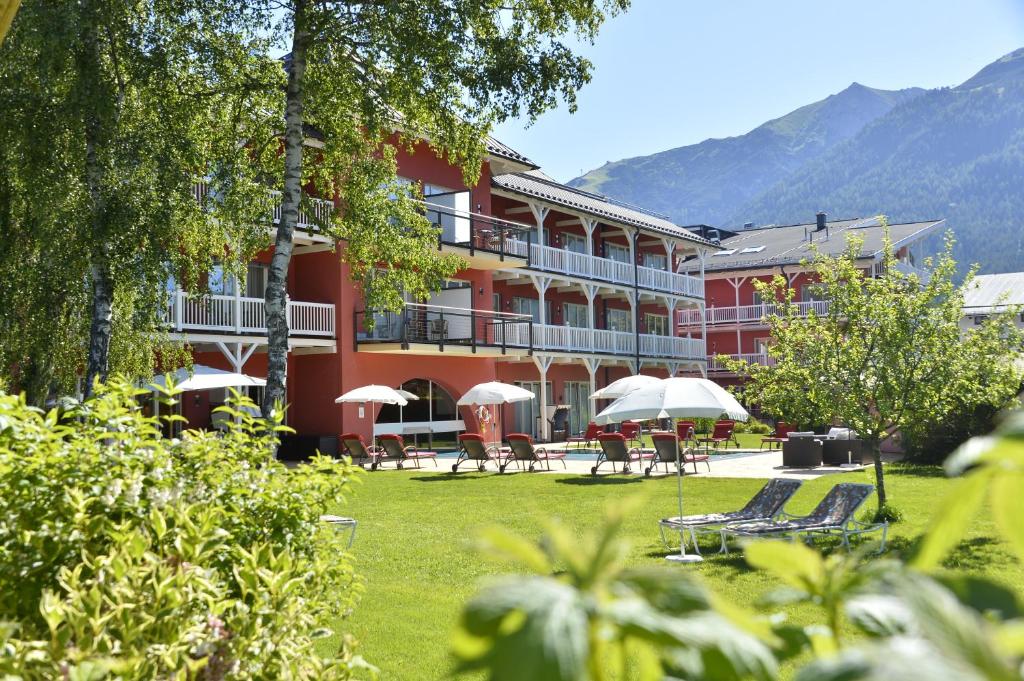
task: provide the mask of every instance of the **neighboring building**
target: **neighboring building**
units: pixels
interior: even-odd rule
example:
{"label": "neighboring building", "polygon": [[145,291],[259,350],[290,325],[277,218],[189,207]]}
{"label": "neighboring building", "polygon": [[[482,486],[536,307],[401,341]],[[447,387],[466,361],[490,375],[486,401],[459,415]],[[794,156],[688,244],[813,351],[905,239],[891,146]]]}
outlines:
{"label": "neighboring building", "polygon": [[[738,378],[713,358],[720,354],[762,363],[769,361],[765,350],[771,341],[765,317],[772,313],[774,305],[761,301],[754,287],[755,280],[768,280],[781,274],[796,292],[796,300],[802,312],[825,313],[828,308],[816,286],[812,268],[803,262],[813,258],[814,249],[825,255],[837,256],[848,248],[847,236],[855,234],[864,240],[859,261],[867,273],[876,274],[881,266],[884,230],[880,218],[863,218],[828,221],[825,214],[819,212],[814,223],[756,228],[735,232],[715,229],[703,225],[692,227],[695,232],[720,242],[721,249],[710,256],[705,264],[705,313],[699,309],[678,311],[677,318],[680,334],[706,337],[709,377],[725,385],[735,383]],[[906,271],[926,275],[916,265],[922,240],[944,227],[944,220],[889,225],[889,233],[899,261],[896,266]]]}
{"label": "neighboring building", "polygon": [[[965,330],[973,326],[982,324],[989,316],[1004,312],[1011,308],[1024,308],[1024,272],[977,275],[965,293],[961,327]],[[1024,311],[1017,315],[1016,323],[1018,327],[1024,327]]]}
{"label": "neighboring building", "polygon": [[[437,446],[453,442],[455,431],[481,429],[475,413],[454,404],[471,385],[491,379],[518,383],[537,393],[539,399],[507,408],[501,418],[503,432],[524,431],[544,437],[548,416],[556,404],[570,405],[570,429],[582,429],[590,417],[590,392],[628,373],[642,371],[665,377],[682,371],[703,373],[706,362],[704,343],[677,332],[675,314],[699,309],[704,295],[701,266],[716,246],[659,215],[561,185],[539,172],[535,163],[495,140],[490,140],[478,184],[467,188],[458,169],[436,156],[425,143],[398,154],[399,175],[424,185],[426,215],[440,227],[439,249],[464,256],[468,266],[427,300],[409,300],[400,314],[366,310],[341,257],[345,247],[318,235],[301,215],[288,282],[290,333],[287,394],[289,424],[303,436],[332,437],[347,430],[369,434],[375,419],[378,433],[395,432],[418,436]],[[174,337],[190,342],[199,363],[265,376],[266,342],[262,302],[270,248],[250,265],[245,283],[212,272],[209,297],[172,292],[166,319]],[[334,404],[334,397],[369,382],[403,387],[421,396],[404,408],[384,407],[371,414],[363,406]],[[208,425],[211,408],[223,395],[194,392],[183,403],[183,414],[197,427]],[[319,202],[316,210],[331,211],[331,203]]]}

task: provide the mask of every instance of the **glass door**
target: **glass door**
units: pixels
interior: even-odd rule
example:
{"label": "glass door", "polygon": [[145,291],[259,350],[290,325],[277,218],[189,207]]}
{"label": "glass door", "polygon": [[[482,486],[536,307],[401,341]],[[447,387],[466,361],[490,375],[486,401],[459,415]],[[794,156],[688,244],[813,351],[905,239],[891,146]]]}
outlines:
{"label": "glass door", "polygon": [[569,422],[570,432],[574,434],[584,431],[591,419],[590,400],[590,385],[588,381],[566,381],[564,385],[566,404],[570,405]]}
{"label": "glass door", "polygon": [[[528,433],[536,439],[539,435],[540,399],[540,381],[516,381],[516,385],[534,393],[535,399],[513,403],[514,408],[513,429],[507,432]],[[552,397],[552,382],[546,382],[547,404],[550,406],[554,404]]]}

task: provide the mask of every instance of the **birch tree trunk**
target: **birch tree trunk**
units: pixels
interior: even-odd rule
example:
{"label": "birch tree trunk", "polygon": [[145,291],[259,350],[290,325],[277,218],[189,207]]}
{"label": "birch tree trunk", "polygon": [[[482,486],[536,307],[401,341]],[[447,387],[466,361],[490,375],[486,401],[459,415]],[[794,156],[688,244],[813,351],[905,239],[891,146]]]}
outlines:
{"label": "birch tree trunk", "polygon": [[879,509],[883,508],[886,504],[886,493],[884,481],[884,475],[882,466],[880,446],[881,442],[877,439],[873,439],[868,442],[870,450],[874,457],[874,468],[876,479],[876,491]]}
{"label": "birch tree trunk", "polygon": [[303,91],[309,33],[306,24],[306,3],[301,0],[295,4],[293,38],[286,93],[284,174],[281,216],[278,223],[274,251],[269,268],[265,299],[265,311],[268,339],[268,365],[266,386],[262,408],[264,415],[269,415],[274,408],[285,405],[288,344],[287,293],[287,276],[293,248],[292,239],[300,207],[302,179],[304,132]]}

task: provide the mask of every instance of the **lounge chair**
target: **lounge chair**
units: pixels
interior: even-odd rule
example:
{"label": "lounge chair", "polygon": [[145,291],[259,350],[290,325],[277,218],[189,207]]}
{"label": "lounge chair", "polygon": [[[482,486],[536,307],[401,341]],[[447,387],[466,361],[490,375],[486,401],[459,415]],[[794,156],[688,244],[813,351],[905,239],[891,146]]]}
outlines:
{"label": "lounge chair", "polygon": [[670,517],[658,521],[662,540],[667,548],[669,544],[665,532],[666,528],[679,532],[682,541],[684,532],[689,532],[694,551],[700,552],[697,543],[697,534],[712,533],[719,534],[722,539],[720,553],[727,552],[724,536],[720,531],[721,527],[729,522],[763,520],[771,520],[781,513],[784,506],[800,487],[802,482],[794,479],[774,478],[767,483],[747,503],[742,509],[732,512]]}
{"label": "lounge chair", "polygon": [[591,475],[596,475],[598,470],[603,463],[611,462],[614,473],[617,462],[623,464],[622,473],[626,474],[630,473],[630,462],[638,462],[642,465],[645,460],[653,460],[656,454],[651,451],[644,451],[637,447],[627,448],[627,437],[621,433],[603,433],[598,438],[602,450],[598,455],[595,466],[591,470]]}
{"label": "lounge chair", "polygon": [[458,472],[458,468],[463,462],[472,461],[477,462],[477,467],[480,472],[484,471],[487,462],[494,462],[498,466],[499,456],[499,449],[495,444],[487,445],[482,435],[471,433],[457,435],[460,448],[456,463],[452,467],[452,473]]}
{"label": "lounge chair", "polygon": [[697,439],[699,443],[712,443],[717,450],[719,444],[724,443],[727,449],[729,442],[734,442],[739,449],[739,443],[734,434],[735,421],[729,420],[720,420],[715,423],[713,431],[711,436]]}
{"label": "lounge chair", "polygon": [[550,451],[543,447],[535,447],[531,436],[523,433],[512,433],[507,436],[511,451],[499,468],[499,473],[504,473],[509,463],[514,461],[518,469],[521,461],[527,463],[529,472],[533,472],[537,464],[543,462],[547,470],[551,470],[550,465],[550,460],[560,460],[566,468],[564,460],[566,452]]}
{"label": "lounge chair", "polygon": [[678,421],[676,425],[676,431],[678,436],[681,441],[691,441],[696,442],[696,424],[692,421]]}
{"label": "lounge chair", "polygon": [[368,447],[360,434],[352,433],[346,433],[339,436],[342,449],[356,462],[360,465],[364,465],[366,461],[374,462],[378,456],[379,452],[376,447]]}
{"label": "lounge chair", "polygon": [[636,442],[638,446],[642,443],[642,431],[640,422],[630,421],[624,421],[621,425],[620,433],[624,436],[625,439],[631,443]]}
{"label": "lounge chair", "polygon": [[[669,433],[653,433],[652,437],[656,455],[649,468],[645,469],[645,475],[649,476],[654,468],[660,463],[665,464],[666,474],[669,470],[669,464],[676,464],[676,457],[677,437]],[[692,462],[695,474],[697,470],[697,462],[705,462],[710,472],[709,454],[695,452],[687,446],[679,454],[679,462],[683,465]],[[678,446],[682,446],[683,440],[679,439]]]}
{"label": "lounge chair", "polygon": [[775,444],[781,449],[782,445],[787,442],[789,433],[796,430],[795,426],[784,422],[777,422],[774,435],[761,438],[761,443],[758,449],[763,449],[766,443],[771,450]]}
{"label": "lounge chair", "polygon": [[841,535],[844,547],[849,548],[849,537],[880,530],[882,534],[880,552],[884,549],[888,527],[888,522],[874,524],[857,521],[854,517],[856,511],[874,491],[874,485],[860,483],[841,483],[834,486],[808,516],[796,516],[781,512],[779,520],[765,520],[734,522],[727,523],[721,529],[723,545],[728,537],[775,537],[788,536],[793,539],[800,535],[828,534]]}
{"label": "lounge chair", "polygon": [[597,441],[598,436],[604,432],[603,427],[591,421],[585,431],[581,432],[579,436],[567,438],[567,444],[577,443],[577,449],[582,442],[587,449],[592,443]]}
{"label": "lounge chair", "polygon": [[411,446],[406,446],[401,435],[387,434],[378,436],[384,452],[376,457],[375,461],[371,465],[371,471],[376,469],[384,460],[395,461],[397,468],[402,470],[404,461],[412,461],[416,468],[420,468],[420,459],[430,459],[437,467],[436,452],[417,450]]}

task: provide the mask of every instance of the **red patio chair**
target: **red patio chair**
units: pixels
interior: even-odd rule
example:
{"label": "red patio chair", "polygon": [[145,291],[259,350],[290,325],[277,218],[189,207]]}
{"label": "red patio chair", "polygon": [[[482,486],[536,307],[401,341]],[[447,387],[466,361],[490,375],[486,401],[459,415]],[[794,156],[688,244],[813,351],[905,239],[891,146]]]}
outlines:
{"label": "red patio chair", "polygon": [[729,420],[720,420],[715,423],[711,437],[698,438],[698,442],[703,443],[713,443],[716,450],[720,443],[724,443],[727,449],[729,442],[734,442],[739,449],[739,444],[734,434],[735,421]]}
{"label": "red patio chair", "polygon": [[621,425],[620,433],[629,443],[636,442],[639,446],[641,443],[641,423],[634,421],[623,421]]}
{"label": "red patio chair", "polygon": [[458,472],[458,468],[463,462],[475,461],[479,472],[485,471],[485,464],[490,461],[498,465],[498,460],[500,455],[498,446],[486,443],[482,435],[473,433],[464,433],[457,436],[460,448],[456,463],[452,467],[452,473]]}
{"label": "red patio chair", "polygon": [[771,450],[776,443],[780,449],[784,443],[788,441],[788,435],[796,429],[794,425],[783,422],[778,422],[776,426],[775,433],[771,436],[762,438],[759,449],[763,449],[766,442]]}
{"label": "red patio chair", "polygon": [[384,453],[377,456],[376,460],[371,464],[371,470],[375,470],[381,464],[383,459],[395,461],[398,469],[402,469],[404,461],[412,461],[418,469],[420,459],[430,459],[437,467],[437,452],[417,450],[410,446],[405,446],[402,436],[393,434],[387,434],[378,436]]}
{"label": "red patio chair", "polygon": [[373,447],[368,447],[360,434],[354,433],[346,433],[339,436],[339,440],[343,450],[352,458],[352,460],[362,466],[367,461],[374,462],[379,452]]}
{"label": "red patio chair", "polygon": [[681,421],[683,420],[677,422],[676,427],[677,436],[682,441],[696,441],[696,424],[692,421]]}
{"label": "red patio chair", "polygon": [[566,453],[562,451],[550,451],[543,447],[535,447],[531,436],[523,433],[511,433],[507,437],[511,451],[499,468],[499,473],[504,473],[509,463],[514,460],[518,469],[520,462],[528,463],[528,471],[533,472],[537,463],[543,462],[548,470],[550,470],[550,460],[560,460],[566,468],[564,460]]}
{"label": "red patio chair", "polygon": [[[645,470],[645,475],[650,475],[651,471],[660,463],[665,464],[665,472],[669,473],[669,464],[676,464],[676,455],[677,437],[669,433],[654,433],[652,438],[657,456],[651,463],[650,467]],[[696,474],[697,472],[697,462],[704,462],[710,471],[709,454],[696,452],[687,446],[679,452],[679,462],[683,466],[688,463],[692,463]],[[683,439],[679,438],[678,446],[682,447]]]}
{"label": "red patio chair", "polygon": [[566,440],[567,444],[577,443],[579,449],[579,443],[583,443],[588,449],[592,442],[596,442],[600,434],[604,432],[603,427],[591,421],[585,430],[579,436],[571,437]]}
{"label": "red patio chair", "polygon": [[636,447],[628,448],[626,435],[619,433],[603,433],[598,438],[602,450],[598,455],[595,465],[591,470],[591,475],[596,475],[599,468],[604,462],[610,462],[615,473],[616,463],[623,463],[622,473],[626,474],[630,473],[630,462],[640,462],[642,466],[644,460],[654,460],[655,452],[642,450]]}

